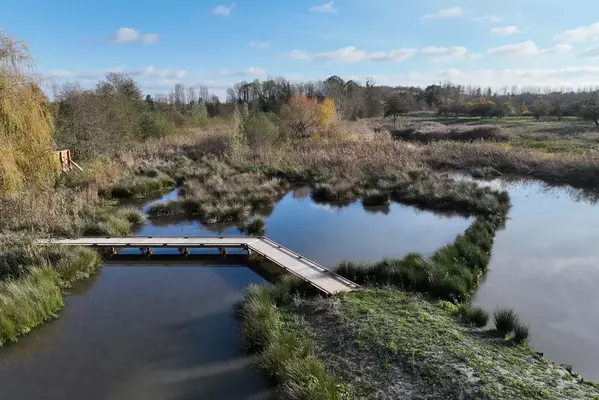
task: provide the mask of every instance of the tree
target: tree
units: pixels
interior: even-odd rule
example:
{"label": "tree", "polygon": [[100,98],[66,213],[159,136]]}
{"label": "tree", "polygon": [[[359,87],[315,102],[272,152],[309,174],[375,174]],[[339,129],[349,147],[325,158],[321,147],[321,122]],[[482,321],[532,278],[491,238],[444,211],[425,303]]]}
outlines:
{"label": "tree", "polygon": [[474,100],[470,101],[466,103],[466,107],[470,116],[483,118],[491,116],[492,112],[491,111],[496,108],[496,104],[489,98],[484,96],[481,96]]}
{"label": "tree", "polygon": [[503,111],[506,116],[511,116],[515,115],[515,110],[514,105],[509,101],[505,101],[501,106],[501,107]]}
{"label": "tree", "polygon": [[433,108],[437,106],[441,98],[441,94],[442,88],[440,85],[431,85],[427,86],[422,94],[423,99],[429,108]]}
{"label": "tree", "polygon": [[393,117],[393,123],[395,124],[398,117],[402,115],[406,114],[411,111],[412,103],[412,99],[410,94],[404,93],[397,93],[388,97],[385,101],[383,105],[384,117]]}
{"label": "tree", "polygon": [[105,80],[98,83],[96,90],[97,93],[105,95],[122,95],[129,100],[134,101],[142,100],[142,93],[137,84],[129,75],[121,73],[111,72],[106,75]]}
{"label": "tree", "polygon": [[56,170],[48,154],[52,149],[52,134],[54,130],[54,123],[52,111],[46,97],[40,89],[33,73],[33,61],[25,44],[12,38],[0,31],[0,193],[14,193],[29,185],[47,185],[51,183]]}
{"label": "tree", "polygon": [[584,119],[593,121],[599,127],[599,91],[595,91],[591,96],[591,98],[587,100],[582,102],[580,109],[579,114]]}
{"label": "tree", "polygon": [[538,97],[533,104],[530,111],[533,116],[539,121],[540,117],[544,116],[549,115],[551,108],[551,106],[548,101],[541,97]]}

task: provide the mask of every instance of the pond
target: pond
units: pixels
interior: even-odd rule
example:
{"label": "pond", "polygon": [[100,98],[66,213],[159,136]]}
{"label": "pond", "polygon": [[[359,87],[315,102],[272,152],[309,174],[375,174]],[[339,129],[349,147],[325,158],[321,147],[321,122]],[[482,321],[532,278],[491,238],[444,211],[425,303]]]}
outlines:
{"label": "pond", "polygon": [[475,304],[491,311],[498,307],[514,308],[531,328],[530,344],[554,362],[569,364],[584,377],[599,382],[599,313],[596,308],[599,302],[599,206],[585,193],[566,188],[551,188],[536,182],[503,183],[498,180],[484,183],[505,189],[510,193],[512,204],[506,228],[497,233],[488,274],[474,300]]}
{"label": "pond", "polygon": [[[241,297],[249,284],[267,282],[252,270],[241,265],[201,265],[192,263],[135,262],[127,265],[110,263],[95,277],[73,289],[59,318],[36,329],[15,344],[0,350],[0,386],[3,398],[24,400],[35,399],[61,400],[69,398],[82,399],[148,400],[157,399],[270,399],[274,397],[273,389],[240,348],[240,329],[234,315],[234,305]],[[452,241],[471,224],[471,219],[419,211],[415,208],[394,204],[386,208],[364,208],[358,203],[342,208],[315,204],[306,195],[306,191],[299,190],[285,196],[266,217],[268,236],[286,246],[325,265],[332,266],[343,259],[377,260],[383,257],[400,257],[415,250],[429,254],[439,247]],[[142,235],[195,235],[240,234],[235,226],[204,226],[192,221],[164,221],[156,224],[147,223],[135,234]],[[164,198],[171,199],[175,194],[171,193]]]}

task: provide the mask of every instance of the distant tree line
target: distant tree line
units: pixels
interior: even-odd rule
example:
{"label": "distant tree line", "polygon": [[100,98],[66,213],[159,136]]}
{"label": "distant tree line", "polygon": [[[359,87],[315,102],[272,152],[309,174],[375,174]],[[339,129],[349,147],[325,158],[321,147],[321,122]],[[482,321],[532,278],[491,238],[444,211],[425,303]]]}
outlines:
{"label": "distant tree line", "polygon": [[450,83],[429,85],[425,88],[410,86],[380,86],[369,80],[363,85],[353,80],[345,81],[337,76],[332,76],[325,80],[297,83],[293,83],[283,78],[269,79],[264,81],[242,82],[236,84],[227,91],[227,104],[246,104],[250,111],[271,112],[277,113],[282,105],[287,104],[290,98],[296,95],[302,95],[319,99],[329,98],[334,100],[340,118],[352,120],[369,117],[388,116],[395,118],[411,111],[424,111],[433,112],[446,117],[470,116],[483,118],[515,116],[532,116],[538,119],[545,116],[550,116],[560,120],[566,116],[575,116],[593,121],[599,126],[599,92],[593,88],[575,90],[529,87],[506,87],[495,89],[470,86],[454,85]]}

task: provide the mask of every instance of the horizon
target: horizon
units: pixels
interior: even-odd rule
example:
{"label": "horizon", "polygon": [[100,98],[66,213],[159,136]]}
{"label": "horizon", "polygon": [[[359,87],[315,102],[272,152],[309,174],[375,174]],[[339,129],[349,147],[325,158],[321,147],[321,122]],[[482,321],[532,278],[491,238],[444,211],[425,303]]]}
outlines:
{"label": "horizon", "polygon": [[480,4],[471,0],[442,1],[430,0],[417,4],[403,4],[390,0],[355,0],[315,1],[303,0],[291,3],[262,0],[259,8],[246,0],[233,2],[209,1],[200,5],[185,0],[176,7],[160,2],[145,2],[142,7],[110,0],[99,5],[79,4],[68,1],[46,4],[39,0],[31,0],[27,7],[17,4],[5,6],[2,29],[8,34],[28,44],[40,75],[48,80],[45,91],[56,85],[77,81],[87,88],[92,87],[109,72],[124,72],[138,81],[144,94],[167,93],[177,82],[189,87],[207,86],[210,92],[224,99],[227,88],[238,82],[280,76],[292,81],[318,81],[334,75],[363,83],[369,79],[382,86],[426,86],[443,82],[494,88],[519,87],[587,88],[599,85],[599,20],[586,12],[593,0],[576,0],[565,4],[556,0],[545,1],[542,7],[510,0],[499,9],[492,4]]}

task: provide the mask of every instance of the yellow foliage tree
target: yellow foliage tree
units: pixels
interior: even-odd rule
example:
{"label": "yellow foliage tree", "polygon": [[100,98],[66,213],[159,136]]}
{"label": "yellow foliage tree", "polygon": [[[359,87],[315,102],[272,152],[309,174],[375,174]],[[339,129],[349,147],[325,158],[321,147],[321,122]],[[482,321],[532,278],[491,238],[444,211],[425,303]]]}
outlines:
{"label": "yellow foliage tree", "polygon": [[33,65],[28,49],[23,42],[17,41],[0,31],[0,193],[14,193],[30,185],[46,185],[51,182],[56,171],[49,154],[52,149],[52,137],[54,126],[54,120],[47,98],[40,89],[35,78],[31,73]]}
{"label": "yellow foliage tree", "polygon": [[336,106],[334,100],[330,98],[326,98],[319,106],[318,125],[320,127],[326,127],[332,124],[337,118]]}

